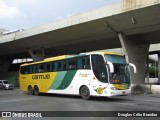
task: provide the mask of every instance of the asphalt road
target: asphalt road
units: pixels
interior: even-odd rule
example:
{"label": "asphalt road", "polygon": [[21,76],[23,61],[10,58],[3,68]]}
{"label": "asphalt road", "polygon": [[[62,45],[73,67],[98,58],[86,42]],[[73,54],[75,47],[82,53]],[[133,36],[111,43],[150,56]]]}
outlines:
{"label": "asphalt road", "polygon": [[[90,100],[84,100],[80,98],[82,97],[76,96],[59,95],[49,94],[43,94],[39,96],[29,95],[20,91],[18,90],[20,89],[15,89],[13,90],[0,90],[0,111],[160,111],[160,95],[137,95],[123,96],[119,96],[111,98],[93,98]],[[90,116],[92,117],[83,118],[85,117],[70,118],[70,120],[81,119],[93,119],[97,120],[98,119],[102,119],[106,120],[107,119],[117,119],[117,117],[108,117],[104,118],[104,117],[97,118]],[[133,119],[143,120],[144,119],[152,119],[148,117],[147,118],[141,117],[137,117],[135,118],[131,117],[130,120]],[[68,119],[69,118],[64,117],[61,117],[57,118],[61,120]],[[0,118],[0,120],[9,120],[12,118]],[[153,119],[157,119],[159,118],[153,117],[151,118]],[[128,119],[126,118],[122,118],[122,117],[119,119]],[[49,119],[54,119],[52,118],[46,118]],[[13,118],[15,119],[17,120],[17,118]],[[40,118],[43,119],[45,118]]]}

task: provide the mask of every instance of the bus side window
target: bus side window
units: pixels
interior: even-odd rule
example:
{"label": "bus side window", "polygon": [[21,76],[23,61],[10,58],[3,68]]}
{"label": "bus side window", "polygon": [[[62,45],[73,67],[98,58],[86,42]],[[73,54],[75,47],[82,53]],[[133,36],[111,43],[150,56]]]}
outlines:
{"label": "bus side window", "polygon": [[46,67],[45,65],[46,70],[44,71],[49,72],[51,71],[51,63],[46,63]]}
{"label": "bus side window", "polygon": [[62,61],[61,62],[61,71],[66,71],[66,66],[67,68],[66,61],[64,60]]}
{"label": "bus side window", "polygon": [[36,74],[37,72],[38,74],[38,65],[35,65],[34,69]]}
{"label": "bus side window", "polygon": [[45,70],[45,66],[44,65],[46,64],[39,64],[38,67],[38,72],[44,72]]}
{"label": "bus side window", "polygon": [[63,61],[58,61],[56,62],[55,63],[55,71],[62,71],[64,66],[63,65]]}
{"label": "bus side window", "polygon": [[52,72],[56,71],[56,69],[55,62],[52,62],[51,65],[51,71],[54,71]]}
{"label": "bus side window", "polygon": [[24,74],[29,74],[30,72],[30,66],[25,66],[24,70]]}
{"label": "bus side window", "polygon": [[62,69],[62,61],[59,61],[58,64],[58,71],[61,71]]}
{"label": "bus side window", "polygon": [[58,62],[54,62],[52,65],[53,69],[53,71],[58,71]]}
{"label": "bus side window", "polygon": [[86,65],[85,64],[85,58],[82,58],[82,69],[85,69]]}
{"label": "bus side window", "polygon": [[90,65],[90,61],[89,56],[85,57],[79,58],[78,57],[77,64],[78,69],[90,69],[91,68]]}
{"label": "bus side window", "polygon": [[20,69],[20,73],[23,74],[27,73],[26,72],[26,66],[22,66]]}
{"label": "bus side window", "polygon": [[82,58],[77,58],[77,69],[82,69],[83,68],[82,65]]}
{"label": "bus side window", "polygon": [[90,62],[90,61],[89,57],[86,57],[85,60],[85,69],[91,69]]}
{"label": "bus side window", "polygon": [[29,67],[31,67],[31,72],[29,73],[36,73],[37,71],[36,72],[37,68],[37,65],[33,65]]}
{"label": "bus side window", "polygon": [[30,68],[30,74],[34,73],[34,65],[31,65]]}
{"label": "bus side window", "polygon": [[69,59],[68,62],[68,68],[69,70],[73,70],[76,69],[76,59]]}

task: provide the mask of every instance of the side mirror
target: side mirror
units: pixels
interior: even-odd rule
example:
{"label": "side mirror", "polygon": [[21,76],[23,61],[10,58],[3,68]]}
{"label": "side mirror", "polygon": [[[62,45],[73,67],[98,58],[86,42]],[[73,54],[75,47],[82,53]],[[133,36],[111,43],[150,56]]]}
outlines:
{"label": "side mirror", "polygon": [[108,67],[109,66],[111,74],[112,73],[114,73],[114,67],[112,63],[111,62],[107,62]]}
{"label": "side mirror", "polygon": [[134,73],[138,73],[137,72],[136,66],[132,63],[129,63],[128,65],[133,67],[134,71]]}

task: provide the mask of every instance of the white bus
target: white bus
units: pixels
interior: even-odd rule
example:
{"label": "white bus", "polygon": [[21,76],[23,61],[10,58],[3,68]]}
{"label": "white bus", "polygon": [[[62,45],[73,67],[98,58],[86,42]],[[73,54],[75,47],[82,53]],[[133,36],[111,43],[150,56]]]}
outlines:
{"label": "white bus", "polygon": [[[85,53],[77,55],[66,55],[49,58],[42,61],[29,63],[21,65],[20,70],[20,90],[27,92],[31,94],[39,95],[39,93],[52,93],[61,94],[80,95],[84,99],[88,99],[92,96],[108,96],[127,95],[131,93],[130,80],[130,73],[128,68],[129,64],[127,64],[124,56],[108,52],[88,52],[90,53]],[[136,67],[132,64],[131,64],[134,68],[136,73]]]}

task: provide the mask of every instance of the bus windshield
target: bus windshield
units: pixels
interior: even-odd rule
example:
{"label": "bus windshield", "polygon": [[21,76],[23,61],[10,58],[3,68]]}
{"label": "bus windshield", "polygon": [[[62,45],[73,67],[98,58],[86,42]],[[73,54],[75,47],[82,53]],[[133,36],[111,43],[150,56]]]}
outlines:
{"label": "bus windshield", "polygon": [[125,57],[124,56],[112,55],[105,55],[105,60],[111,62],[113,64],[114,68],[114,73],[110,73],[109,78],[110,85],[111,84],[130,84],[130,76],[128,66],[125,60]]}
{"label": "bus windshield", "polygon": [[108,75],[105,62],[102,55],[92,55],[92,60],[91,58],[92,62],[92,67],[94,74],[99,81],[104,83],[108,83]]}

